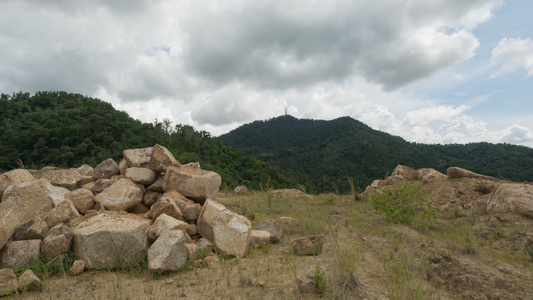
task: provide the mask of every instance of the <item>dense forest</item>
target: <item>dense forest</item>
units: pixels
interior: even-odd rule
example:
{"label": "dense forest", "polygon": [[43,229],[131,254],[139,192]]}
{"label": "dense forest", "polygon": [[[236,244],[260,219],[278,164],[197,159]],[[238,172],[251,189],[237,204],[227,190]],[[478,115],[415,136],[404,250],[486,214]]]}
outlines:
{"label": "dense forest", "polygon": [[375,179],[382,178],[388,174],[399,164],[407,165],[416,168],[433,168],[446,174],[447,167],[457,166],[490,176],[517,181],[533,181],[533,149],[527,147],[505,144],[475,143],[468,144],[430,145],[412,143],[386,133],[374,130],[362,123],[349,117],[343,117],[332,121],[297,119],[291,116],[284,116],[265,121],[257,121],[247,124],[217,138],[243,153],[281,168],[286,176],[293,178],[305,185],[308,192],[335,191],[341,193],[350,193],[349,181],[353,181],[356,187],[363,189]]}
{"label": "dense forest", "polygon": [[66,168],[79,166],[85,163],[93,166],[110,157],[118,161],[122,158],[122,151],[126,149],[149,147],[157,143],[166,146],[181,163],[199,161],[203,169],[215,171],[221,175],[224,186],[233,187],[242,184],[254,189],[272,186],[279,188],[297,186],[296,182],[280,174],[279,170],[259,160],[245,156],[232,148],[213,138],[205,131],[196,131],[189,125],[171,125],[169,120],[156,121],[152,124],[140,122],[129,117],[127,113],[115,110],[112,105],[101,100],[64,92],[38,92],[34,95],[20,92],[12,95],[0,94],[0,172],[22,167],[35,169],[50,165]]}

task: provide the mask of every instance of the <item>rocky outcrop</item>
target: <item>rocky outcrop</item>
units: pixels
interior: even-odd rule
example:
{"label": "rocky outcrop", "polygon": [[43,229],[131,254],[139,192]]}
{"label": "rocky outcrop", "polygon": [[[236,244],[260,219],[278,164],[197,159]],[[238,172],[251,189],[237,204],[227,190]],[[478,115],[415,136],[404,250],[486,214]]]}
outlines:
{"label": "rocky outcrop", "polygon": [[416,178],[416,170],[413,168],[403,165],[397,165],[391,174],[391,176],[394,176],[399,175],[408,180],[415,180]]}
{"label": "rocky outcrop", "polygon": [[94,201],[102,204],[105,209],[112,210],[126,210],[134,208],[137,204],[141,203],[142,199],[142,192],[140,188],[134,183],[128,179],[120,179],[109,187],[99,194],[95,196]]}
{"label": "rocky outcrop", "polygon": [[478,174],[468,170],[462,168],[456,167],[449,167],[447,170],[447,174],[449,178],[455,179],[466,178],[473,178],[486,180],[495,181],[499,181],[501,180],[490,176],[489,176]]}
{"label": "rocky outcrop", "polygon": [[273,190],[272,193],[273,198],[300,198],[305,197],[305,193],[297,189],[281,189],[277,190]]}
{"label": "rocky outcrop", "polygon": [[448,176],[442,173],[430,168],[422,168],[417,170],[416,171],[416,179],[424,181],[425,183],[432,182],[436,182],[443,181],[449,178],[448,177]]}
{"label": "rocky outcrop", "polygon": [[533,185],[528,183],[502,183],[497,186],[489,197],[487,204],[487,210],[498,212],[516,212],[523,215],[528,216],[533,218]]}
{"label": "rocky outcrop", "polygon": [[183,195],[201,204],[203,204],[206,199],[215,199],[218,193],[221,182],[221,177],[217,173],[200,169],[187,168],[185,167],[172,166],[167,169],[163,182],[163,188],[166,193],[173,190],[180,192]]}
{"label": "rocky outcrop", "polygon": [[204,204],[197,222],[197,229],[200,234],[212,242],[215,249],[224,255],[236,257],[243,257],[247,255],[250,239],[251,225],[250,221],[243,217],[228,210],[220,203],[207,199]]}
{"label": "rocky outcrop", "polygon": [[74,236],[73,241],[72,250],[75,257],[84,261],[86,268],[114,268],[119,267],[123,264],[136,265],[142,263],[146,258],[146,253],[149,244],[148,240],[147,231],[151,224],[150,220],[131,214],[123,214],[116,212],[109,211],[87,218],[76,225],[73,229]]}

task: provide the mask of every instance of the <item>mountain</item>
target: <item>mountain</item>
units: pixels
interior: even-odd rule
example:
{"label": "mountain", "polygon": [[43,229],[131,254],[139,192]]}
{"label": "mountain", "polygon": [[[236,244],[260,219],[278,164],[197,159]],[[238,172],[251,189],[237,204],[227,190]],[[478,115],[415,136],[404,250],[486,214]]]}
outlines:
{"label": "mountain", "polygon": [[373,179],[382,178],[388,174],[399,164],[407,165],[416,168],[433,168],[444,173],[449,166],[458,166],[483,174],[516,181],[533,180],[533,149],[527,147],[505,144],[480,143],[443,145],[428,145],[408,142],[399,137],[375,130],[350,117],[344,117],[329,121],[320,120],[298,119],[291,116],[282,116],[265,121],[256,121],[242,126],[226,134],[219,136],[217,139],[242,152],[280,168],[286,176],[297,179],[310,192],[322,192],[333,191],[341,193],[350,192],[350,179],[358,189],[362,189],[371,183]]}
{"label": "mountain", "polygon": [[174,127],[170,127],[170,121],[143,123],[130,117],[124,112],[115,110],[112,105],[101,100],[65,92],[38,92],[33,95],[21,92],[12,95],[0,94],[0,172],[22,167],[35,168],[51,165],[65,168],[78,166],[85,163],[94,166],[107,158],[120,159],[125,149],[150,147],[157,143],[167,147],[181,163],[199,161],[203,169],[211,170],[220,174],[225,185],[229,187],[244,184],[251,188],[258,189],[269,181],[279,187],[295,187],[295,182],[280,174],[278,170],[259,160],[247,157],[213,138],[205,131],[196,132],[192,126],[178,124]]}

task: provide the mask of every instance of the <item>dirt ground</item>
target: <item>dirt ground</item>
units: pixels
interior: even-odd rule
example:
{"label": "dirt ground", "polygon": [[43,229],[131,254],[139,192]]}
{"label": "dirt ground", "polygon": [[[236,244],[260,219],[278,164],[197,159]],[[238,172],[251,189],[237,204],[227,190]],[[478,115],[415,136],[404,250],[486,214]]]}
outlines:
{"label": "dirt ground", "polygon": [[[132,272],[88,271],[78,276],[56,275],[44,278],[43,292],[28,292],[4,297],[8,299],[307,299],[533,299],[533,259],[527,250],[533,238],[533,220],[513,213],[491,213],[486,210],[487,190],[480,191],[481,181],[465,179],[426,184],[430,195],[441,210],[428,231],[421,231],[407,225],[390,223],[372,209],[368,200],[355,201],[353,196],[320,195],[295,198],[272,198],[268,192],[256,192],[245,195],[227,195],[216,199],[232,210],[251,219],[254,228],[262,221],[271,219],[279,222],[285,232],[281,242],[261,249],[250,250],[248,257],[241,259],[223,258],[219,264],[212,267],[190,265],[179,273],[156,275],[144,270]],[[295,256],[290,253],[290,239],[306,235],[322,233],[326,236],[323,252],[316,256]],[[325,284],[321,290],[314,287],[317,279]],[[281,217],[292,217],[293,221],[282,221]]]}

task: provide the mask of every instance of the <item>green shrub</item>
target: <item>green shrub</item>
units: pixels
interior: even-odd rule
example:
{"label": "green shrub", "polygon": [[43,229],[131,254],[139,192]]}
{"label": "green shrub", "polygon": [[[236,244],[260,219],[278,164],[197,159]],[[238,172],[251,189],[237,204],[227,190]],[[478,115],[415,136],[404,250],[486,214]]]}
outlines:
{"label": "green shrub", "polygon": [[375,209],[378,214],[384,214],[387,220],[396,223],[405,223],[419,228],[425,226],[425,221],[436,217],[438,209],[433,204],[433,200],[426,197],[428,190],[422,187],[424,182],[413,184],[398,184],[382,190],[382,193],[375,193],[370,196],[370,204]]}

